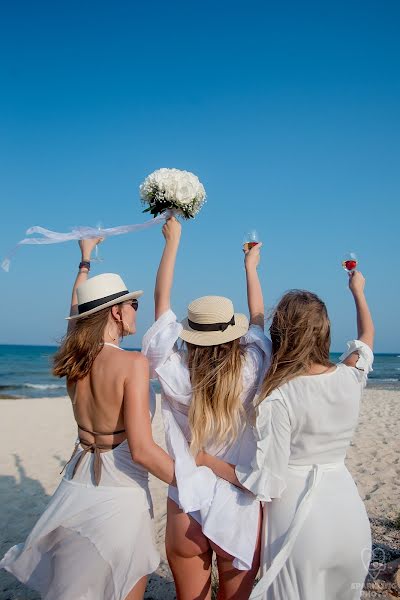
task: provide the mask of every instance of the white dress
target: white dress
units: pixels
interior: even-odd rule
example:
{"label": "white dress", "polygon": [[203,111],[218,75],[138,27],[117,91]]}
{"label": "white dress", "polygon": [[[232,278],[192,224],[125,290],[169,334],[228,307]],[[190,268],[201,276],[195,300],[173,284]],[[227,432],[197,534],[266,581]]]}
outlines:
{"label": "white dress", "polygon": [[[192,389],[185,350],[178,348],[177,341],[182,328],[172,310],[167,310],[152,326],[143,338],[142,351],[149,359],[152,377],[158,377],[162,392],[162,410],[168,451],[175,461],[175,475],[178,487],[169,486],[169,497],[201,524],[203,533],[212,541],[234,557],[233,566],[246,571],[251,568],[257,536],[260,504],[254,496],[222,479],[217,478],[208,467],[197,467],[189,448],[190,436],[188,413],[192,395]],[[243,390],[242,401],[249,419],[254,421],[253,400],[259,385],[270,363],[271,343],[259,326],[251,325],[247,333],[239,341],[246,347],[242,371]],[[206,450],[232,464],[250,461],[254,444],[251,426],[246,425],[244,431],[234,443],[227,447],[217,448],[210,445]]]}
{"label": "white dress", "polygon": [[371,535],[368,516],[355,484],[344,463],[345,457],[358,420],[360,398],[373,362],[373,354],[369,347],[357,340],[349,343],[348,350],[341,360],[356,350],[360,355],[355,369],[339,363],[334,371],[325,374],[297,377],[273,391],[259,406],[255,430],[256,450],[251,463],[238,465],[235,470],[239,480],[260,499],[267,502],[263,527],[262,578],[253,591],[251,598],[269,600],[354,600],[360,598],[371,555]]}
{"label": "white dress", "polygon": [[[4,568],[28,586],[41,593],[43,600],[124,600],[140,578],[155,571],[159,564],[159,554],[153,537],[152,518],[152,503],[148,485],[148,472],[141,466],[133,462],[127,439],[112,450],[101,453],[101,477],[98,487],[94,481],[94,465],[95,455],[91,453],[84,455],[74,477],[73,470],[84,449],[79,444],[77,453],[68,464],[64,476],[41,517],[24,543],[11,547],[0,562],[0,568]],[[151,394],[151,417],[155,410],[155,395]]]}

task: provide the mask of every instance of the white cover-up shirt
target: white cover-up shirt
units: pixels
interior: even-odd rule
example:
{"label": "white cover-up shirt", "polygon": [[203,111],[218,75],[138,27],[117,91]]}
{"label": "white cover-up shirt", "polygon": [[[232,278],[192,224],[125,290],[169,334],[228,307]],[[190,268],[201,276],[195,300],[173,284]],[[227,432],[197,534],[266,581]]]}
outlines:
{"label": "white cover-up shirt", "polygon": [[[167,447],[170,454],[175,459],[175,475],[178,487],[169,486],[169,495],[185,512],[190,513],[201,524],[204,534],[216,544],[234,557],[233,565],[240,569],[251,569],[257,536],[259,515],[259,503],[253,495],[217,477],[206,467],[197,467],[193,456],[190,451],[190,430],[188,420],[189,407],[192,397],[192,389],[185,350],[177,344],[182,327],[172,310],[168,310],[152,325],[143,338],[142,351],[149,359],[152,378],[158,378],[162,392],[162,407]],[[243,391],[241,399],[248,417],[244,430],[230,446],[218,449],[211,444],[205,449],[210,453],[232,464],[250,463],[254,447],[254,440],[250,423],[253,418],[253,399],[270,363],[271,343],[260,326],[250,325],[249,330],[239,341],[245,348],[242,370]]]}

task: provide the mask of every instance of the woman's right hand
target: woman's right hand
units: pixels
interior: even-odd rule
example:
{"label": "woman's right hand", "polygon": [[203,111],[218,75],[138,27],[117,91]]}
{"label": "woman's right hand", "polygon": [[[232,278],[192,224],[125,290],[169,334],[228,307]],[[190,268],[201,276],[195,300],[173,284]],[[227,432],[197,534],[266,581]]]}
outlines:
{"label": "woman's right hand", "polygon": [[172,216],[166,221],[162,228],[162,232],[166,242],[172,242],[179,243],[180,238],[181,234],[181,224],[176,218]]}
{"label": "woman's right hand", "polygon": [[82,258],[84,260],[89,260],[92,252],[95,247],[105,239],[100,237],[98,238],[83,239],[79,240],[79,246],[81,250]]}
{"label": "woman's right hand", "polygon": [[353,295],[362,294],[364,293],[365,281],[364,277],[360,271],[354,271],[351,273],[349,273],[349,288]]}
{"label": "woman's right hand", "polygon": [[258,243],[249,250],[245,251],[244,249],[245,256],[245,260],[244,258],[246,268],[252,267],[256,268],[259,264],[260,260],[260,249],[262,245],[261,241],[260,243]]}

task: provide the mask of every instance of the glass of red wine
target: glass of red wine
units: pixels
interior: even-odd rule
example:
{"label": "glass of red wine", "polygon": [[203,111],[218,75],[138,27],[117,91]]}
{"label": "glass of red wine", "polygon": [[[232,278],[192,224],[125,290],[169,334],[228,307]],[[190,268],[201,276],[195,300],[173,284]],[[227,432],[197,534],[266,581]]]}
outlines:
{"label": "glass of red wine", "polygon": [[358,263],[358,259],[355,253],[353,252],[349,252],[344,255],[342,262],[342,266],[348,274],[352,273],[356,270]]}
{"label": "glass of red wine", "polygon": [[257,231],[253,229],[254,230],[247,231],[243,238],[243,250],[246,252],[259,243],[259,237]]}

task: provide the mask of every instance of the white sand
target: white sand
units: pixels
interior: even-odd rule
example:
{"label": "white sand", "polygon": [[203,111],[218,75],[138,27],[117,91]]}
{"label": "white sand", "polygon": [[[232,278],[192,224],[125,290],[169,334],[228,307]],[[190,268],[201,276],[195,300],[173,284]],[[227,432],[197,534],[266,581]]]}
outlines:
{"label": "white sand", "polygon": [[[65,398],[45,398],[32,400],[0,400],[0,494],[1,502],[0,525],[0,557],[13,544],[23,541],[42,512],[60,479],[59,473],[64,463],[70,456],[76,436],[76,430],[69,399]],[[398,392],[368,389],[364,396],[359,427],[349,454],[348,465],[357,483],[371,519],[394,519],[400,511],[400,447],[398,441],[398,430],[400,419],[400,396]],[[155,509],[155,527],[157,539],[163,559],[157,573],[152,576],[146,592],[146,599],[167,600],[175,598],[174,585],[165,557],[164,536],[166,509],[166,485],[151,477],[151,488]],[[4,571],[0,571],[0,600],[38,600],[38,594],[29,590]],[[159,406],[153,424],[154,435],[157,442],[163,445],[163,434]],[[374,598],[381,599],[390,597],[373,591]]]}
{"label": "white sand", "polygon": [[356,480],[360,494],[365,502],[368,513],[370,517],[395,519],[400,513],[400,444],[399,440],[400,422],[400,392],[392,391],[367,389],[363,398],[358,428],[348,453],[347,465]]}

